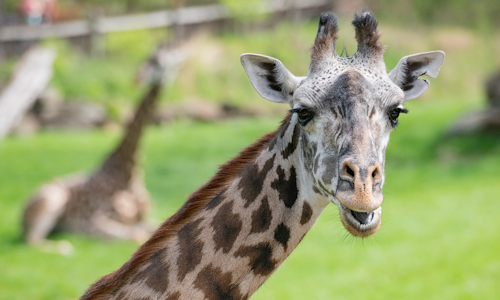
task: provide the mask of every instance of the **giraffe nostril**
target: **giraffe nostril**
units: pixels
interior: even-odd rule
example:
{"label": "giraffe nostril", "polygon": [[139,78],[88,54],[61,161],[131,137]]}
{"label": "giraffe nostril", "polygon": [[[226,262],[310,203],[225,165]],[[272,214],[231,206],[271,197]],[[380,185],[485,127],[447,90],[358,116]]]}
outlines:
{"label": "giraffe nostril", "polygon": [[372,176],[372,182],[373,184],[376,180],[381,179],[382,175],[381,169],[378,163],[376,163],[373,170],[371,174]]}
{"label": "giraffe nostril", "polygon": [[353,179],[355,175],[355,174],[353,170],[348,166],[346,164],[345,170],[347,174],[349,174]]}

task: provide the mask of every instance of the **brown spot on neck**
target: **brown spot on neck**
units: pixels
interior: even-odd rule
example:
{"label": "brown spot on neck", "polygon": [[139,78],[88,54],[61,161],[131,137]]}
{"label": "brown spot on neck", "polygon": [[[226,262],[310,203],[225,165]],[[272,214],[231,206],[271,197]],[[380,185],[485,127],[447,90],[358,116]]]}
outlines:
{"label": "brown spot on neck", "polygon": [[168,278],[169,270],[168,266],[162,260],[165,256],[167,249],[165,248],[158,251],[151,257],[149,266],[135,276],[131,283],[144,280],[146,285],[158,293],[163,294],[167,290],[168,284]]}
{"label": "brown spot on neck", "polygon": [[308,223],[312,216],[313,212],[313,211],[310,205],[306,202],[304,202],[302,210],[302,213],[300,223],[302,225]]}
{"label": "brown spot on neck", "polygon": [[224,194],[225,190],[222,190],[221,192],[214,197],[211,201],[207,203],[206,208],[208,209],[212,209],[218,206],[225,198]]}
{"label": "brown spot on neck", "polygon": [[200,263],[202,258],[203,242],[199,239],[202,229],[199,227],[202,221],[203,220],[199,219],[195,221],[187,224],[178,232],[179,248],[180,254],[177,260],[178,272],[178,280],[182,281],[187,274],[188,273],[194,270],[195,267]]}
{"label": "brown spot on neck", "polygon": [[276,159],[276,154],[275,154],[265,162],[263,167],[259,170],[259,165],[255,162],[248,164],[242,171],[240,175],[240,181],[238,184],[238,188],[241,189],[241,196],[245,202],[244,208],[246,208],[257,199],[263,188],[264,182],[269,171],[273,168],[275,159]]}
{"label": "brown spot on neck", "polygon": [[296,169],[292,165],[289,171],[290,175],[287,181],[285,171],[279,165],[277,169],[278,178],[271,183],[271,187],[279,192],[279,199],[284,203],[287,208],[291,208],[295,203],[297,199],[298,195],[297,178]]}
{"label": "brown spot on neck", "polygon": [[181,296],[181,294],[178,290],[177,292],[171,294],[167,296],[165,300],[179,300]]}
{"label": "brown spot on neck", "polygon": [[210,265],[201,270],[197,276],[196,280],[194,282],[195,287],[204,293],[205,299],[212,300],[236,300],[247,299],[248,297],[242,295],[239,288],[232,283],[232,277],[231,273],[224,273],[221,268]]}
{"label": "brown spot on neck", "polygon": [[298,124],[297,123],[293,129],[292,139],[291,140],[287,146],[281,153],[284,159],[288,159],[289,156],[293,154],[293,153],[297,147],[299,140],[300,132],[300,128]]}
{"label": "brown spot on neck", "polygon": [[277,263],[272,257],[273,249],[269,243],[261,243],[254,246],[241,246],[235,254],[236,257],[249,257],[249,264],[252,270],[255,275],[269,275],[273,272],[275,268]]}
{"label": "brown spot on neck", "polygon": [[223,253],[228,253],[231,249],[241,230],[243,224],[239,215],[232,213],[233,206],[234,202],[230,201],[222,206],[214,217],[211,223],[214,230],[213,238],[215,243],[215,250],[217,251],[222,248]]}
{"label": "brown spot on neck", "polygon": [[272,219],[272,214],[267,197],[263,197],[260,207],[255,211],[252,214],[251,232],[249,233],[261,233],[266,231],[269,229]]}
{"label": "brown spot on neck", "polygon": [[282,224],[278,225],[275,231],[274,235],[274,239],[278,242],[284,247],[284,248],[286,252],[288,244],[287,246],[288,241],[290,238],[290,230],[284,223],[280,223]]}

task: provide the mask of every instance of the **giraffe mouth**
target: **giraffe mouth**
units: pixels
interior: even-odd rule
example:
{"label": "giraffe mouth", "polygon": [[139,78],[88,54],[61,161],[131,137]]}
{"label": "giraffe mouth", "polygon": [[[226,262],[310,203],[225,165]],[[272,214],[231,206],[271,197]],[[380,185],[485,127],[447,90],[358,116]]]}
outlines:
{"label": "giraffe mouth", "polygon": [[369,212],[361,212],[352,210],[348,208],[341,204],[340,209],[341,220],[344,226],[349,232],[355,236],[360,237],[366,237],[371,235],[378,231],[380,227],[381,223],[381,209],[380,207],[373,211]]}

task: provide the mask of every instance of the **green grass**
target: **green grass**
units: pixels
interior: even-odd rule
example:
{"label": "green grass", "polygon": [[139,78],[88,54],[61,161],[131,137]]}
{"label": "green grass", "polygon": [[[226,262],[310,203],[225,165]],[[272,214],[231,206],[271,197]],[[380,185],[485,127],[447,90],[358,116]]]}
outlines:
{"label": "green grass", "polygon": [[[383,227],[374,236],[363,240],[350,237],[340,223],[336,206],[329,206],[298,248],[252,299],[496,299],[500,290],[497,282],[500,277],[500,222],[497,215],[500,210],[499,193],[500,137],[488,135],[448,139],[442,137],[451,119],[474,106],[469,100],[451,108],[447,101],[408,103],[410,114],[402,116],[398,127],[392,134],[387,156]],[[38,185],[52,178],[83,169],[89,171],[99,163],[120,137],[118,133],[97,131],[81,133],[48,132],[29,138],[9,138],[0,144],[0,299],[76,299],[94,280],[120,267],[139,245],[120,241],[109,242],[67,234],[56,236],[52,239],[69,239],[77,250],[71,258],[44,253],[23,244],[19,237],[20,215],[25,201]],[[174,123],[166,127],[149,129],[143,144],[142,160],[145,167],[146,182],[155,202],[152,218],[163,220],[174,212],[188,195],[212,176],[218,166],[261,135],[275,129],[279,118],[233,120],[216,123]]]}

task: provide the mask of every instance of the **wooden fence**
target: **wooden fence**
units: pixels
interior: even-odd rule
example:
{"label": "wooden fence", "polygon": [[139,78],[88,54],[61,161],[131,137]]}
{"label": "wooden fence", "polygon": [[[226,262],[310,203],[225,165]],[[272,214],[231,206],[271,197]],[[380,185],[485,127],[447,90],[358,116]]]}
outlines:
{"label": "wooden fence", "polygon": [[[25,25],[0,27],[0,43],[30,41],[48,38],[69,38],[92,35],[134,30],[159,28],[177,25],[191,25],[207,23],[227,19],[233,17],[228,8],[219,4],[194,7],[185,7],[174,10],[166,10],[149,13],[123,16],[105,17],[51,24],[34,27]],[[329,6],[333,2],[326,0],[310,0],[306,1],[290,0],[270,0],[269,5],[261,10],[260,13],[276,13],[285,12],[291,10],[305,10],[313,8],[324,8]]]}

